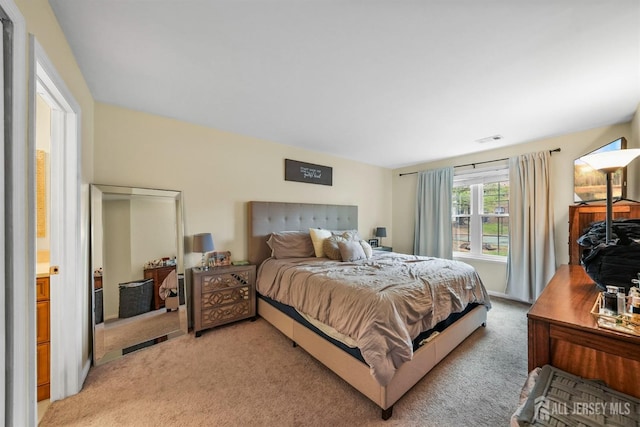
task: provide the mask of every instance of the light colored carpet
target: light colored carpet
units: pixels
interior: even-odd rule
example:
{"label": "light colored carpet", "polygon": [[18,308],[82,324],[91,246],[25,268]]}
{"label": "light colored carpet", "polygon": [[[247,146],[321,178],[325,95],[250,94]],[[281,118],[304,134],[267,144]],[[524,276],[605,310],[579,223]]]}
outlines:
{"label": "light colored carpet", "polygon": [[[128,318],[108,320],[96,326],[95,332],[96,336],[96,348],[94,349],[97,358],[101,358],[110,351],[119,350],[150,340],[163,336],[180,329],[180,321],[179,312],[176,310],[169,312],[164,308],[163,308]],[[180,310],[184,310],[183,306]]]}
{"label": "light colored carpet", "polygon": [[116,349],[120,349],[168,334],[181,328],[177,310],[169,312],[163,308],[161,309],[149,312],[142,315],[126,319],[119,319],[114,322],[106,322],[105,329],[105,351],[110,351]]}
{"label": "light colored carpet", "polygon": [[519,394],[527,374],[527,305],[493,298],[494,307],[489,313],[488,327],[478,329],[397,403],[391,420],[381,421],[378,407],[298,347],[293,347],[290,341],[262,319],[252,322],[245,321],[207,331],[198,339],[192,333],[131,354],[123,358],[91,369],[82,391],[77,395],[53,403],[43,418],[40,426],[303,426],[381,425],[390,426],[508,426],[510,416],[517,406]]}

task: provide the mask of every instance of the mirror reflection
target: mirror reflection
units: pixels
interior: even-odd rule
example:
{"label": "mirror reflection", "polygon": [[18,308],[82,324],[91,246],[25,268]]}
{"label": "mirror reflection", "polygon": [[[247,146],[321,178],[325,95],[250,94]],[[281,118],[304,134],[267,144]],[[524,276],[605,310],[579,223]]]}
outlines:
{"label": "mirror reflection", "polygon": [[181,192],[175,191],[101,185],[94,183],[91,187],[91,204],[94,335],[94,364],[100,364],[145,347],[188,332],[183,259],[183,225]]}

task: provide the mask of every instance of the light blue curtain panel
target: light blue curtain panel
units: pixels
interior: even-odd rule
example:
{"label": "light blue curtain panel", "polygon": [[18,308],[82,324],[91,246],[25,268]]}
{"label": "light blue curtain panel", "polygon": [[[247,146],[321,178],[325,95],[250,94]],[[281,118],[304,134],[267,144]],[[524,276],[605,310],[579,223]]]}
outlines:
{"label": "light blue curtain panel", "polygon": [[418,173],[416,204],[414,247],[414,254],[450,259],[453,257],[452,212],[453,167],[434,170],[422,171]]}
{"label": "light blue curtain panel", "polygon": [[506,294],[518,300],[528,302],[535,301],[556,271],[555,259],[553,206],[550,194],[550,153],[545,151],[518,156],[509,159],[509,173],[510,191],[509,214],[510,223]]}

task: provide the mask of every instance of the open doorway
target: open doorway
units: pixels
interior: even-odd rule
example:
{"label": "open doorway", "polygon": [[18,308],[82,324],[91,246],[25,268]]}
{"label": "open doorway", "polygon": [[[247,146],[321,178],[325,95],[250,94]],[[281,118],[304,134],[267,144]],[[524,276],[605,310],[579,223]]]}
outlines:
{"label": "open doorway", "polygon": [[[35,37],[31,36],[30,116],[30,145],[29,156],[31,160],[30,186],[34,193],[33,207],[35,222],[34,239],[33,243],[36,249],[36,259],[37,285],[42,274],[49,279],[49,364],[43,362],[39,369],[49,368],[49,400],[53,402],[79,392],[89,369],[88,340],[88,298],[86,273],[87,263],[82,259],[80,197],[80,147],[79,138],[80,108]],[[38,164],[45,166],[44,178],[38,176]],[[42,397],[40,387],[47,384],[38,382],[38,400]]]}
{"label": "open doorway", "polygon": [[51,368],[50,357],[50,252],[51,224],[50,220],[51,180],[50,172],[51,168],[51,114],[53,106],[49,97],[41,84],[37,84],[36,92],[35,131],[35,200],[36,268],[36,320],[36,366],[38,413],[38,422],[40,421],[50,402],[50,372]]}

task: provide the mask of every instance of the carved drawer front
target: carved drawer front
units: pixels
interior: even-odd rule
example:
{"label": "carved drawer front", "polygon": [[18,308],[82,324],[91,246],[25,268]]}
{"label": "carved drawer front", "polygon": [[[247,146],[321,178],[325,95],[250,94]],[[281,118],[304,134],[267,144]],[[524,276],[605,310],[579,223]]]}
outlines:
{"label": "carved drawer front", "polygon": [[246,286],[250,280],[250,271],[238,271],[240,272],[235,272],[216,275],[205,277],[203,278],[202,289],[202,293],[204,293],[227,288],[241,286]]}
{"label": "carved drawer front", "polygon": [[202,304],[201,319],[203,328],[245,318],[251,315],[251,301],[249,296],[250,288],[246,287],[232,288],[202,296]]}
{"label": "carved drawer front", "polygon": [[249,294],[250,290],[248,286],[241,287],[229,288],[207,294],[203,294],[201,299],[202,305],[202,309],[204,310],[208,308],[229,304],[233,304],[250,299]]}

